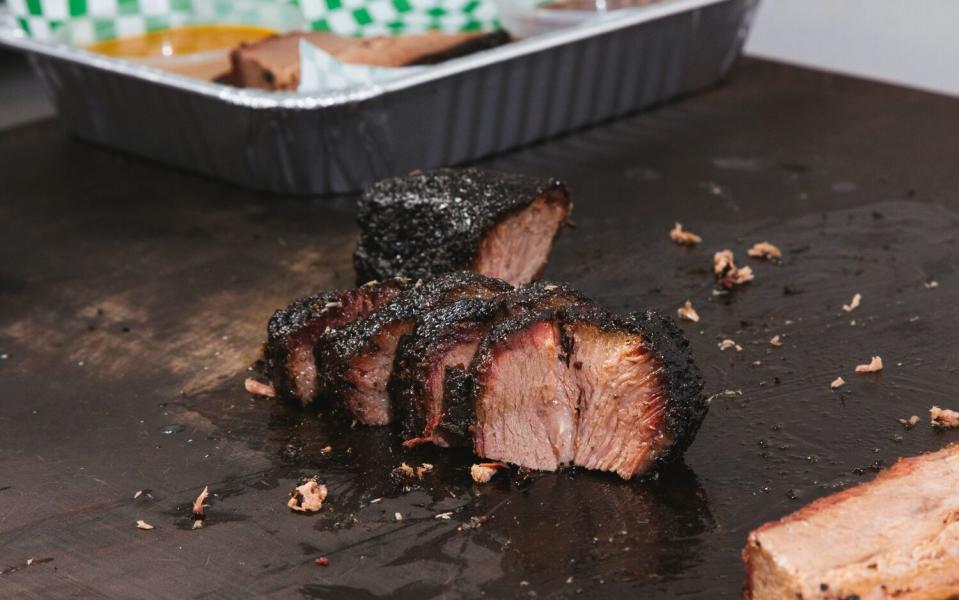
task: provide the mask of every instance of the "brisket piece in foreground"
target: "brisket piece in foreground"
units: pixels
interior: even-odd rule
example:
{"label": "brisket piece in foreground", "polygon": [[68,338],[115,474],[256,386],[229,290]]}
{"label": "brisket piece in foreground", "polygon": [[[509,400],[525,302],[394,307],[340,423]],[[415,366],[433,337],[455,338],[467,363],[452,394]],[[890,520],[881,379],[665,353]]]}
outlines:
{"label": "brisket piece in foreground", "polygon": [[746,567],[746,599],[757,600],[794,598],[829,600],[855,598],[866,599],[943,599],[959,597],[959,445],[953,444],[938,452],[901,460],[871,481],[815,501],[783,519],[765,524],[751,533],[743,554]]}
{"label": "brisket piece in foreground", "polygon": [[451,33],[431,32],[420,34],[358,38],[338,35],[326,32],[292,32],[268,37],[251,44],[242,44],[230,53],[231,71],[225,79],[235,86],[271,90],[297,90],[300,80],[300,41],[305,40],[344,63],[384,67],[396,67],[433,64],[498,46],[510,41],[509,35],[504,30],[488,33]]}
{"label": "brisket piece in foreground", "polygon": [[268,323],[268,332],[265,354],[268,375],[277,394],[282,397],[300,400],[304,405],[313,400],[317,393],[317,371],[314,355],[314,347],[328,330],[346,325],[368,314],[375,308],[391,299],[411,285],[406,279],[391,279],[384,282],[371,282],[353,290],[323,292],[297,300],[285,309],[277,310]]}
{"label": "brisket piece in foreground", "polygon": [[467,269],[517,285],[528,282],[537,276],[546,264],[555,236],[568,219],[572,206],[571,197],[565,185],[557,180],[469,169],[439,169],[378,182],[366,191],[359,203],[360,239],[353,259],[358,281],[401,275],[413,278],[428,278],[442,273]]}
{"label": "brisket piece in foreground", "polygon": [[[449,406],[447,400],[447,387],[460,385],[481,341],[497,318],[530,309],[554,309],[575,304],[589,305],[592,301],[568,286],[547,282],[536,282],[493,298],[464,300],[428,311],[419,317],[412,332],[402,338],[399,344],[389,385],[390,395],[402,418],[403,433],[408,445],[425,442],[431,442],[444,447],[469,444],[470,437],[463,427],[464,419],[458,416],[462,407],[454,406],[463,393],[451,393]],[[466,410],[465,415],[471,415],[473,410]]]}
{"label": "brisket piece in foreground", "polygon": [[426,311],[461,299],[493,297],[513,289],[504,282],[469,272],[458,272],[448,274],[417,285],[382,305],[366,317],[336,331],[316,346],[315,350],[317,363],[325,366],[319,374],[322,392],[345,405],[360,423],[370,425],[384,425],[392,422],[393,414],[387,388],[399,339],[412,330],[418,316]]}
{"label": "brisket piece in foreground", "polygon": [[527,311],[498,323],[480,345],[470,369],[471,385],[467,386],[475,412],[473,427],[474,449],[479,456],[549,472],[567,464],[615,472],[626,480],[680,454],[690,444],[707,411],[700,374],[690,356],[687,341],[673,321],[651,312],[618,317],[601,310],[583,311]]}

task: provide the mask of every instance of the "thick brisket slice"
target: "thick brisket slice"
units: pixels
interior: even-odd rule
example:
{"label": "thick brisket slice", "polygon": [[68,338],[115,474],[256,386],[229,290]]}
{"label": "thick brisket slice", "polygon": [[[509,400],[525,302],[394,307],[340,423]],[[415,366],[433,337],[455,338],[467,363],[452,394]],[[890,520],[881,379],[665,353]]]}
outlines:
{"label": "thick brisket slice", "polygon": [[372,312],[369,316],[339,330],[316,346],[316,358],[324,367],[320,374],[323,391],[343,403],[360,423],[374,425],[383,425],[391,422],[393,415],[387,387],[399,338],[412,330],[417,317],[425,311],[465,298],[489,298],[508,291],[512,288],[506,283],[469,272],[459,272],[445,275],[413,287]]}
{"label": "thick brisket slice", "polygon": [[854,598],[867,599],[943,599],[959,597],[959,445],[953,444],[938,452],[901,460],[871,481],[818,500],[778,521],[767,523],[750,534],[743,556],[746,566],[746,599],[758,600],[794,598],[829,600]]}
{"label": "thick brisket slice", "polygon": [[554,237],[567,220],[572,206],[570,195],[564,184],[556,180],[468,169],[440,169],[379,182],[366,191],[359,204],[360,239],[354,257],[358,281],[385,276],[402,275],[414,278],[426,277],[457,270],[468,269],[518,285],[530,281],[540,272],[547,261]]}
{"label": "thick brisket slice", "polygon": [[690,444],[704,417],[707,407],[702,391],[701,375],[689,356],[686,340],[672,321],[652,313],[617,317],[601,311],[567,314],[564,320],[564,334],[571,342],[570,371],[581,394],[574,464],[591,469],[615,472],[626,479],[649,470],[657,463],[683,451]]}
{"label": "thick brisket slice", "polygon": [[576,304],[588,306],[592,301],[566,285],[547,282],[536,282],[490,299],[473,299],[461,301],[426,312],[418,319],[414,330],[400,341],[390,385],[390,393],[402,416],[403,432],[409,443],[432,442],[441,446],[468,445],[470,437],[464,436],[463,423],[472,419],[473,410],[468,402],[458,402],[463,393],[450,394],[447,390],[469,384],[464,380],[446,382],[448,376],[463,378],[480,343],[496,319],[533,309],[554,309]]}
{"label": "thick brisket slice", "polygon": [[470,370],[472,383],[469,389],[475,410],[474,447],[478,455],[543,470],[553,470],[567,464],[614,472],[628,479],[681,452],[691,441],[707,411],[699,372],[691,362],[686,341],[672,322],[652,313],[619,318],[601,310],[578,310],[523,312],[496,325],[480,346]]}
{"label": "thick brisket slice", "polygon": [[323,32],[294,32],[269,37],[254,43],[242,45],[231,52],[232,70],[228,78],[234,85],[271,90],[296,90],[300,82],[299,42],[304,39],[345,63],[385,67],[395,67],[432,64],[498,46],[510,41],[509,35],[502,31],[489,33],[445,33],[433,32],[422,34],[360,38],[347,37]]}
{"label": "thick brisket slice", "polygon": [[313,348],[327,330],[340,327],[370,313],[373,309],[389,300],[409,286],[408,280],[393,279],[385,282],[371,282],[354,290],[322,292],[296,301],[285,309],[276,311],[269,322],[265,356],[269,375],[275,390],[281,396],[299,400],[305,404],[313,400],[317,392],[316,371]]}

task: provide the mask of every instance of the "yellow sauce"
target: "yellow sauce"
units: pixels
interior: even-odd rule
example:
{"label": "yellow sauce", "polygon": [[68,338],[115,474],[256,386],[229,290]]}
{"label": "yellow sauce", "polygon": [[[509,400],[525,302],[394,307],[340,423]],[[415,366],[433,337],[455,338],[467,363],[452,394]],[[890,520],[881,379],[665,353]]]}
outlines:
{"label": "yellow sauce", "polygon": [[258,26],[234,24],[211,24],[175,27],[139,35],[98,42],[88,47],[90,51],[109,56],[128,58],[170,57],[232,48],[244,42],[252,42],[276,33],[273,29]]}

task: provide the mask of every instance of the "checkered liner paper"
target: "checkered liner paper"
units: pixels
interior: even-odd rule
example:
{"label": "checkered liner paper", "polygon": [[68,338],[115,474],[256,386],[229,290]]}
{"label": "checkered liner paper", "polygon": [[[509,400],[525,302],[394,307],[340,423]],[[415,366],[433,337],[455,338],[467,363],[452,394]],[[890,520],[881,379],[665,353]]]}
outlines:
{"label": "checkered liner paper", "polygon": [[[225,0],[8,0],[9,8],[24,31],[37,39],[51,39],[57,30],[69,26],[71,41],[77,45],[156,30],[192,22],[215,22],[218,15],[236,14],[236,4]],[[433,29],[450,32],[485,30],[496,28],[496,9],[492,0],[275,0],[297,5],[310,29],[360,36],[394,33],[415,33]],[[275,10],[275,3],[267,1],[245,3],[247,13],[240,22],[256,23],[256,11]]]}

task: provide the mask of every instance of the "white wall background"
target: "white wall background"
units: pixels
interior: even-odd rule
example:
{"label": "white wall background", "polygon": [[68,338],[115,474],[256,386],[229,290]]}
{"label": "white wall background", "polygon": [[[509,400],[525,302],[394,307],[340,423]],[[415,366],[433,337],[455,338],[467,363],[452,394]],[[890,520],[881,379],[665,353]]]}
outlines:
{"label": "white wall background", "polygon": [[760,6],[745,51],[751,55],[930,90],[959,96],[959,0],[760,0]]}

